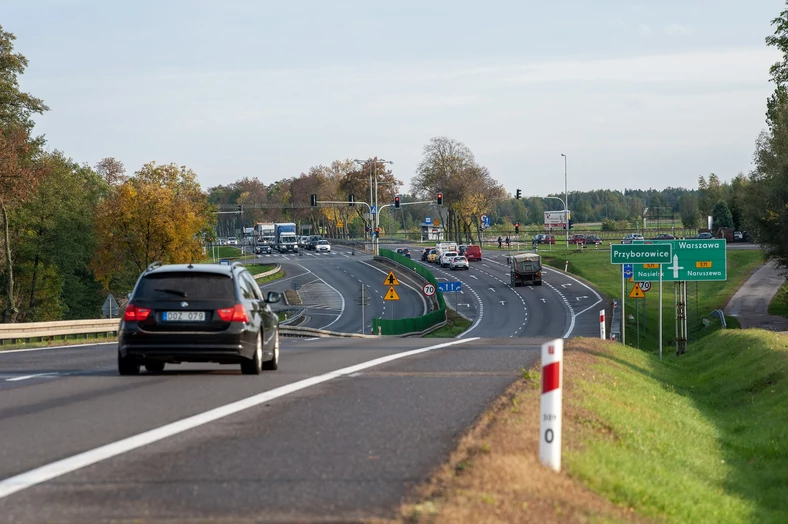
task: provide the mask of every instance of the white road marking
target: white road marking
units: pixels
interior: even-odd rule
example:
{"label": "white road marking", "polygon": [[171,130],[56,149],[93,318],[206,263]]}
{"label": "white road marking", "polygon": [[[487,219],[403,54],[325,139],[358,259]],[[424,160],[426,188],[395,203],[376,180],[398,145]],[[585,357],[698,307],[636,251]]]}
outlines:
{"label": "white road marking", "polygon": [[470,276],[470,278],[477,279],[479,278],[473,275],[468,275]]}
{"label": "white road marking", "polygon": [[56,375],[56,372],[49,372],[45,373],[40,373],[22,376],[11,378],[6,379],[7,382],[21,381],[26,380],[33,378],[49,376]]}
{"label": "white road marking", "polygon": [[389,355],[320,375],[315,376],[267,391],[145,432],[42,466],[0,481],[0,500],[12,494],[105,460],[170,437],[273,400],[328,381],[403,358],[479,339],[469,338],[440,344]]}
{"label": "white road marking", "polygon": [[[333,321],[326,325],[321,327],[320,329],[326,329],[338,321],[341,317],[345,309],[345,300],[343,296],[339,291],[317,275],[312,272],[302,265],[298,264],[301,267],[308,273],[310,273],[315,276],[316,279],[322,282],[331,289],[340,297],[341,301],[341,305],[340,312]],[[283,280],[282,278],[277,281]]]}

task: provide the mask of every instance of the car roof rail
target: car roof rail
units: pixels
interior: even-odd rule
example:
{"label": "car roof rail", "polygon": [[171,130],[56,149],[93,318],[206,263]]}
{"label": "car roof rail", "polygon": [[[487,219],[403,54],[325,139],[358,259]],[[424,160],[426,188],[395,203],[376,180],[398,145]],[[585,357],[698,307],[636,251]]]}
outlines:
{"label": "car roof rail", "polygon": [[149,265],[146,270],[146,271],[150,271],[157,268],[162,266],[164,264],[160,261],[155,261]]}

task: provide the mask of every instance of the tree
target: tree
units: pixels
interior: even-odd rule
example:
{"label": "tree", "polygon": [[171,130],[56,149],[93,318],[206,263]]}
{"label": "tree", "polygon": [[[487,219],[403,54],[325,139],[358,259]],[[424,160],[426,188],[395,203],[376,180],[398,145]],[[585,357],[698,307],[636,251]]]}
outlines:
{"label": "tree", "polygon": [[112,157],[105,157],[96,164],[96,172],[100,177],[104,179],[107,184],[114,186],[121,184],[129,178],[125,174],[125,168],[122,162]]}
{"label": "tree", "polygon": [[788,97],[786,91],[788,84],[788,10],[784,10],[771,22],[775,29],[774,34],[766,38],[767,45],[777,48],[782,53],[782,59],[770,68],[771,81],[775,83],[775,91],[768,100],[766,116],[767,129],[760,134],[756,142],[754,161],[755,166],[749,177],[749,185],[742,203],[743,213],[743,220],[747,225],[750,235],[764,248],[766,257],[774,259],[780,267],[788,268],[788,240],[784,233],[788,228]]}
{"label": "tree", "polygon": [[40,114],[49,109],[43,101],[19,90],[18,77],[23,74],[28,64],[27,59],[20,53],[14,53],[14,47],[13,43],[16,38],[13,34],[5,31],[0,24],[0,127],[6,128],[21,126],[30,129],[33,125],[31,120],[32,114]]}
{"label": "tree", "polygon": [[693,228],[697,227],[700,216],[697,204],[697,198],[694,194],[686,193],[679,198],[679,211],[682,223],[685,228]]}
{"label": "tree", "polygon": [[27,60],[21,53],[14,53],[14,35],[3,30],[0,25],[0,211],[3,223],[3,230],[5,273],[5,304],[3,316],[4,323],[14,321],[18,312],[16,295],[14,285],[13,261],[9,220],[9,212],[26,199],[35,188],[40,174],[33,161],[43,140],[32,140],[30,134],[33,124],[31,118],[33,114],[42,112],[48,109],[41,100],[19,90],[18,76],[23,74],[27,66]]}
{"label": "tree", "polygon": [[198,262],[204,258],[202,237],[210,231],[212,221],[211,208],[197,181],[195,173],[184,166],[149,163],[128,180],[119,186],[98,206],[95,227],[98,246],[91,265],[99,281],[109,290],[115,286],[122,291],[128,291],[138,275],[153,262],[174,263]]}
{"label": "tree", "polygon": [[726,202],[722,200],[719,200],[713,209],[712,214],[712,224],[714,229],[723,228],[732,228],[734,224],[731,212]]}

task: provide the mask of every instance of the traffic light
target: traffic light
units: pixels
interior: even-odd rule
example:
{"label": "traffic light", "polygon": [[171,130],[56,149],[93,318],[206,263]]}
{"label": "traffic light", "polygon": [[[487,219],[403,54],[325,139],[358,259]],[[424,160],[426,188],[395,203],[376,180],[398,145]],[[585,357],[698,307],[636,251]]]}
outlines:
{"label": "traffic light", "polygon": [[317,205],[317,195],[315,194],[311,194],[310,199],[310,204],[313,208],[314,207]]}
{"label": "traffic light", "polygon": [[242,205],[240,204],[238,205],[237,206],[237,213],[241,214],[243,212]]}
{"label": "traffic light", "polygon": [[570,218],[568,222],[569,224],[569,229],[572,229],[573,227],[573,220]]}
{"label": "traffic light", "polygon": [[348,198],[349,204],[351,207],[355,205],[355,201],[354,194],[350,194]]}
{"label": "traffic light", "polygon": [[442,192],[438,192],[436,197],[437,205],[443,205],[443,194]]}
{"label": "traffic light", "polygon": [[522,190],[518,189],[516,191],[516,199],[518,199],[518,201],[521,197],[521,191]]}
{"label": "traffic light", "polygon": [[394,199],[394,207],[396,208],[400,208],[400,196],[396,195]]}
{"label": "traffic light", "polygon": [[515,233],[519,235],[519,222],[516,222],[515,225]]}

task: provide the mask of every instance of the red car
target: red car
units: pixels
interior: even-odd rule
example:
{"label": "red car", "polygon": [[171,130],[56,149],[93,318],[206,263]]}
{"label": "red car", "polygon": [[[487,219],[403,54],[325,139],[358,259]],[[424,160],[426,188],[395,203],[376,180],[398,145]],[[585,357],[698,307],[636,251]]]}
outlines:
{"label": "red car", "polygon": [[464,248],[464,255],[468,261],[477,260],[482,260],[482,254],[480,246],[470,245]]}
{"label": "red car", "polygon": [[585,235],[581,234],[573,234],[569,241],[570,244],[575,244],[584,245],[585,243]]}

